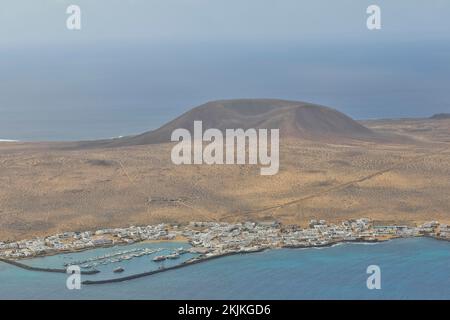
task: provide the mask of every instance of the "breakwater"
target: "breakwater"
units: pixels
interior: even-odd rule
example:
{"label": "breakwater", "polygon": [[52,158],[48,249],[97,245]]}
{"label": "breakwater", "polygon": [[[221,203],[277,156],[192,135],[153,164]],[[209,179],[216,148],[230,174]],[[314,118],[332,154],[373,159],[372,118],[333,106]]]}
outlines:
{"label": "breakwater", "polygon": [[228,256],[261,252],[268,248],[257,249],[257,250],[248,251],[242,252],[244,251],[231,252],[213,256],[207,257],[199,257],[194,260],[189,260],[174,266],[159,269],[147,272],[132,275],[118,278],[107,279],[103,280],[86,280],[81,283],[84,285],[91,285],[121,282],[127,281],[149,276],[160,273],[173,270],[179,269],[196,264],[201,263]]}
{"label": "breakwater", "polygon": [[331,247],[335,245],[347,243],[378,243],[388,241],[393,239],[394,238],[385,240],[375,239],[371,240],[361,239],[347,240],[337,241],[333,241],[321,244],[309,245],[286,245],[282,246],[282,248],[289,249],[299,249],[316,248]]}
{"label": "breakwater", "polygon": [[[9,259],[0,258],[0,262],[1,262],[15,266],[19,268],[20,268],[31,271],[43,272],[58,273],[67,273],[66,269],[48,268],[44,268],[31,266],[20,263],[16,261],[8,260]],[[89,271],[81,271],[82,276],[83,275],[92,275],[97,274],[101,271],[95,270],[91,270]]]}
{"label": "breakwater", "polygon": [[[189,260],[174,266],[169,267],[141,273],[118,278],[107,279],[103,280],[86,280],[81,283],[84,285],[96,285],[121,282],[128,281],[161,273],[168,271],[179,269],[189,266],[201,263],[228,256],[236,255],[240,255],[260,252],[274,248],[267,247],[249,251],[242,251],[230,252],[213,256],[208,257],[204,257],[200,256],[194,260]],[[342,243],[377,243],[387,241],[385,240],[374,239],[372,240],[355,239],[353,240],[335,241],[322,244],[310,245],[287,245],[280,247],[287,249],[317,248],[324,247],[330,247],[337,244]]]}

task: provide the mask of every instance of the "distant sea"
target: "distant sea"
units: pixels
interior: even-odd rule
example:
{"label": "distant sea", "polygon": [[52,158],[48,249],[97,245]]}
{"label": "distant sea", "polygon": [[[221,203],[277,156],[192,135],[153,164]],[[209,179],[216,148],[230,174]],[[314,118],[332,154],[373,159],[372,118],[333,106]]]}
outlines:
{"label": "distant sea", "polygon": [[[258,253],[230,256],[143,278],[125,282],[102,285],[83,285],[81,289],[70,291],[65,287],[66,275],[26,271],[0,262],[0,299],[7,299],[206,299],[450,299],[450,243],[426,238],[412,238],[400,239],[378,244],[343,244],[328,248],[288,249],[270,250]],[[31,265],[54,267],[62,267],[62,263],[114,251],[127,249],[127,247],[115,247],[34,259],[25,261]],[[137,273],[157,268],[157,264],[148,255],[121,263],[126,274]],[[375,264],[381,268],[381,290],[369,290],[366,286],[366,267]],[[84,276],[83,280],[113,277],[112,271],[115,266],[103,266],[100,274],[92,276]],[[173,248],[187,245],[178,243],[159,243],[157,244],[136,244],[131,247],[142,246]],[[170,264],[179,263],[170,260]]]}
{"label": "distant sea", "polygon": [[3,111],[0,105],[0,143],[2,140],[37,141],[71,141],[105,139],[116,138],[120,136],[134,135],[158,128],[163,124],[180,114],[183,111],[168,108],[164,110],[139,107],[130,107],[125,110],[118,108],[99,108],[90,110],[82,109],[76,112],[69,109],[55,110],[51,108],[42,108],[39,113],[26,109],[19,113],[12,110]]}

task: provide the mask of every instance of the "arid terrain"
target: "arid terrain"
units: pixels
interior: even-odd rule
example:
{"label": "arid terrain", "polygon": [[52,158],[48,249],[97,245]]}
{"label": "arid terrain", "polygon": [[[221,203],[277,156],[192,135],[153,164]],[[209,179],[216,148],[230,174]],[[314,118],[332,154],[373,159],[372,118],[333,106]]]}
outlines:
{"label": "arid terrain", "polygon": [[336,221],[351,218],[367,217],[387,223],[397,222],[409,224],[431,220],[450,222],[450,119],[402,119],[361,121],[358,128],[366,135],[365,128],[383,137],[405,137],[405,139],[380,140],[374,139],[350,139],[346,131],[341,143],[333,130],[333,139],[302,138],[294,135],[281,136],[279,174],[272,176],[261,176],[257,165],[173,165],[170,159],[172,143],[130,144],[109,145],[101,144],[0,142],[0,240],[19,239],[63,231],[89,230],[104,227],[123,226],[161,222],[184,222],[204,220],[228,221],[273,220],[304,225],[312,218]]}

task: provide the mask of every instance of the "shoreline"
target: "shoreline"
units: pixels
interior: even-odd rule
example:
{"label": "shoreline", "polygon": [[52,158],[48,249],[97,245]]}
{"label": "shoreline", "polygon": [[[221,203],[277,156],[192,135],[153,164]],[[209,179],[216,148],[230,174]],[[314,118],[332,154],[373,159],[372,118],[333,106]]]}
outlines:
{"label": "shoreline", "polygon": [[[105,274],[106,279],[100,280],[93,279],[82,282],[87,285],[126,281],[173,270],[227,256],[245,254],[277,249],[300,249],[333,247],[341,244],[352,243],[375,244],[401,238],[432,238],[439,241],[450,242],[450,227],[433,220],[420,226],[394,225],[378,225],[366,217],[354,220],[346,220],[338,224],[329,224],[324,220],[311,220],[308,228],[302,228],[296,225],[283,225],[278,221],[234,223],[192,222],[184,226],[164,224],[141,226],[132,226],[120,228],[60,233],[46,237],[7,243],[0,242],[0,261],[26,270],[43,272],[66,273],[66,268],[55,269],[29,266],[19,261],[49,256],[73,254],[84,251],[97,250],[104,252],[114,252],[110,248],[129,247],[143,248],[151,244],[165,243],[165,247],[171,244],[187,244],[191,247],[186,251],[194,255],[177,264],[166,267],[156,264],[148,267],[155,270],[141,272],[134,274],[117,275],[114,279]],[[80,272],[86,275],[98,274],[101,270],[90,269]],[[97,263],[84,267],[95,267]],[[168,258],[163,255],[159,260]],[[111,251],[99,250],[103,248]],[[133,257],[128,255],[127,260]],[[143,255],[132,255],[138,257]]]}
{"label": "shoreline", "polygon": [[[201,255],[173,266],[116,278],[100,280],[86,280],[81,283],[85,285],[98,285],[110,283],[115,283],[129,281],[169,271],[175,270],[205,262],[229,256],[240,255],[244,255],[279,249],[297,249],[322,248],[331,247],[342,244],[354,243],[361,244],[375,244],[387,242],[398,239],[428,238],[434,240],[450,242],[450,240],[445,238],[429,236],[417,236],[415,237],[395,237],[384,239],[376,239],[368,240],[360,239],[336,241],[322,244],[318,244],[309,246],[305,245],[287,245],[271,247],[266,247],[252,250],[227,252],[222,254],[207,256]],[[26,265],[14,260],[0,258],[0,262],[6,263],[28,271],[58,273],[67,273],[65,269],[43,268]],[[88,271],[81,271],[81,275],[94,275],[102,272],[96,270],[92,270]],[[101,246],[104,248],[110,248],[115,246]],[[167,242],[181,242],[172,240]],[[127,244],[119,244],[123,246]],[[160,242],[165,242],[167,241],[157,241]]]}
{"label": "shoreline", "polygon": [[[135,244],[154,243],[181,243],[188,244],[194,247],[191,242],[186,239],[184,240],[146,240],[140,241],[130,244],[125,242],[117,243],[110,245],[101,245],[93,247],[69,250],[64,250],[47,253],[40,254],[33,256],[23,258],[15,259],[10,259],[0,258],[0,261],[8,261],[15,262],[24,261],[31,260],[37,258],[42,258],[59,255],[76,253],[105,248],[106,249],[111,248],[131,245]],[[278,247],[266,248],[260,250],[268,250],[277,248],[286,249],[304,249],[311,248],[330,247],[338,244],[345,243],[378,243],[388,241],[396,238],[394,237],[387,239],[361,240],[362,239],[335,241],[323,244],[309,245],[286,245]],[[450,241],[450,240],[443,238],[428,236],[420,236],[423,237],[427,237],[432,238],[438,240]]]}
{"label": "shoreline", "polygon": [[106,249],[115,247],[126,246],[135,244],[152,243],[160,243],[164,242],[171,243],[178,243],[191,244],[186,240],[182,240],[176,239],[178,240],[147,240],[139,241],[132,243],[121,242],[115,243],[111,245],[100,245],[93,247],[82,248],[78,249],[64,250],[52,252],[48,253],[38,254],[34,256],[26,257],[13,260],[14,259],[8,259],[0,258],[0,259],[12,261],[24,261],[33,259],[37,258],[41,258],[53,256],[63,254],[69,254],[83,252],[91,250],[102,249],[102,248]]}
{"label": "shoreline", "polygon": [[[100,245],[93,247],[83,248],[79,249],[65,250],[44,253],[33,256],[21,258],[13,259],[0,258],[0,262],[11,263],[9,264],[17,263],[23,265],[18,261],[25,261],[37,258],[42,258],[59,255],[76,253],[99,249],[106,249],[136,244],[153,243],[180,243],[188,244],[194,247],[191,242],[186,239],[184,240],[176,239],[178,240],[146,240],[140,241],[130,244],[125,242],[117,243],[110,245]],[[450,242],[448,238],[425,235],[419,235],[421,236],[401,237],[392,237],[384,239],[376,239],[368,240],[370,239],[339,240],[323,244],[309,245],[286,245],[278,247],[266,248],[261,250],[268,250],[277,248],[286,249],[305,249],[312,248],[331,247],[335,245],[349,243],[360,243],[373,244],[385,242],[396,239],[417,238],[429,238],[440,241]]]}
{"label": "shoreline", "polygon": [[[194,260],[190,261],[189,260],[174,266],[136,274],[118,278],[99,280],[86,280],[81,283],[85,285],[98,285],[110,283],[115,283],[129,281],[149,276],[190,266],[229,256],[240,255],[244,255],[279,249],[300,249],[317,248],[332,247],[336,245],[349,243],[368,244],[374,244],[388,242],[392,240],[399,239],[424,238],[431,238],[437,240],[442,240],[434,237],[425,237],[422,236],[418,237],[396,237],[380,240],[381,239],[367,240],[360,239],[350,240],[336,241],[324,244],[308,246],[294,246],[288,245],[277,247],[270,247],[247,251],[243,251],[229,252],[222,254],[206,257],[200,256]],[[442,239],[447,241],[447,239]]]}
{"label": "shoreline", "polygon": [[[188,243],[197,249],[196,253],[205,254],[209,252],[218,253],[230,250],[251,250],[264,247],[274,247],[279,246],[304,248],[328,246],[341,242],[376,242],[397,237],[405,237],[428,236],[443,240],[450,239],[450,227],[437,221],[431,221],[420,226],[394,225],[378,225],[366,217],[354,220],[343,221],[339,224],[329,224],[324,220],[311,220],[308,228],[302,228],[297,225],[289,225],[285,226],[276,221],[259,223],[250,221],[243,223],[192,222],[182,226],[161,223],[157,225],[133,226],[111,229],[107,228],[95,230],[67,232],[60,233],[43,237],[13,242],[0,242],[0,257],[16,261],[60,254],[68,254],[90,250],[143,243],[158,243],[163,242]],[[246,238],[247,234],[251,234],[251,238]]]}

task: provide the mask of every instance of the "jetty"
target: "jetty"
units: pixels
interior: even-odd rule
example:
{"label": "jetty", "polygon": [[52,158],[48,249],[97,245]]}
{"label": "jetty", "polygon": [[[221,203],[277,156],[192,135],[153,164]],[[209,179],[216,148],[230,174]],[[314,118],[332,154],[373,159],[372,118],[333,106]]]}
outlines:
{"label": "jetty", "polygon": [[97,285],[102,284],[122,282],[136,279],[153,275],[164,272],[183,268],[189,266],[209,261],[216,259],[234,255],[239,255],[253,253],[265,251],[268,248],[262,248],[257,250],[247,251],[229,252],[221,254],[205,257],[200,256],[173,266],[169,267],[162,268],[147,272],[132,275],[118,278],[107,279],[103,280],[86,280],[81,283],[84,285]]}
{"label": "jetty", "polygon": [[[62,273],[66,274],[67,270],[65,269],[49,268],[36,267],[27,265],[19,262],[6,259],[2,258],[0,258],[0,262],[1,262],[15,266],[19,268],[31,271],[43,272],[56,273]],[[81,271],[80,274],[85,275],[92,275],[97,274],[101,271],[95,270],[91,270],[87,271]]]}

